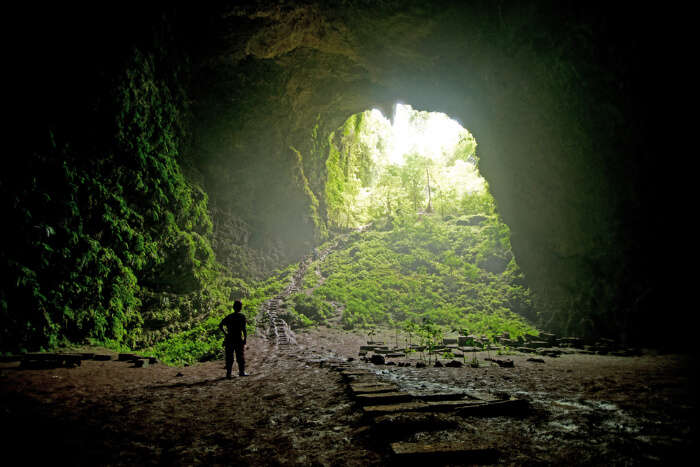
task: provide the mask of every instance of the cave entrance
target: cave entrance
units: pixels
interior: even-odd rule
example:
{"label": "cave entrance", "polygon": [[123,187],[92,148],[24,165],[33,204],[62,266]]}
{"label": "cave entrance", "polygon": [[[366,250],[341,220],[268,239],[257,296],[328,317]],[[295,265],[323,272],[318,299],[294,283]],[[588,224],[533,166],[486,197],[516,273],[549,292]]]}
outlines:
{"label": "cave entrance", "polygon": [[458,122],[444,113],[415,110],[410,105],[396,104],[390,120],[377,109],[368,110],[351,116],[329,139],[330,150],[326,165],[328,176],[326,187],[327,215],[329,226],[335,230],[344,230],[372,223],[384,227],[396,222],[407,223],[425,215],[435,215],[444,220],[467,215],[495,215],[495,203],[488,190],[488,185],[478,170],[477,143],[473,135]]}
{"label": "cave entrance", "polygon": [[328,226],[337,232],[362,231],[348,235],[349,240],[326,267],[327,281],[314,293],[346,304],[342,323],[347,328],[372,326],[390,323],[433,323],[450,329],[493,336],[507,332],[513,337],[532,331],[523,318],[534,319],[530,295],[512,252],[509,229],[498,213],[487,182],[478,172],[477,143],[473,134],[443,113],[419,111],[407,105],[397,104],[390,119],[375,109],[353,115],[329,137],[329,151],[327,161],[326,203]]}

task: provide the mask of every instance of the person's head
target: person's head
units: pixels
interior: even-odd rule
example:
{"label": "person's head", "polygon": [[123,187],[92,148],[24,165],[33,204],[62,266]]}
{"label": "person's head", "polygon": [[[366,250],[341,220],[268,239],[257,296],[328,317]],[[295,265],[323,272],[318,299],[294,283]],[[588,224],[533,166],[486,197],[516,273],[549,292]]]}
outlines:
{"label": "person's head", "polygon": [[237,312],[241,311],[242,307],[242,302],[238,300],[237,299],[234,303],[233,308],[235,312]]}

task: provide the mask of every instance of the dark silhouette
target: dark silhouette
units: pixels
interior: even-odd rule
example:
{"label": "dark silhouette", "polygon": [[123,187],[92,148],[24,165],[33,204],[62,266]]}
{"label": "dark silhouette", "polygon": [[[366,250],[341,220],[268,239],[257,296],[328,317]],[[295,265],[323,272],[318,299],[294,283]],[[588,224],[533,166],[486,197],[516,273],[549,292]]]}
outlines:
{"label": "dark silhouette", "polygon": [[235,358],[238,364],[239,372],[239,376],[249,376],[245,371],[245,364],[244,351],[247,337],[245,316],[240,312],[242,308],[242,303],[237,300],[234,303],[234,312],[226,316],[220,323],[219,328],[225,335],[224,342],[226,373],[226,377],[230,379],[234,360],[234,351],[235,353]]}

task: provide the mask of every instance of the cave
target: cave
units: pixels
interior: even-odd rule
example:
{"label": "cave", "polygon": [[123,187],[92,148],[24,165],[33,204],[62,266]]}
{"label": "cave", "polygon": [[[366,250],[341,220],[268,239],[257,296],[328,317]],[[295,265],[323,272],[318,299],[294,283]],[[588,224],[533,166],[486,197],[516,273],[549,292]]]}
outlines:
{"label": "cave", "polygon": [[397,102],[423,111],[444,113],[459,121],[478,141],[479,168],[509,230],[512,253],[533,296],[532,324],[544,332],[593,342],[600,339],[659,352],[693,352],[683,264],[673,220],[687,217],[681,206],[687,185],[674,162],[659,153],[676,151],[675,121],[685,88],[676,71],[686,59],[674,14],[640,6],[579,4],[575,2],[311,1],[222,2],[206,6],[126,3],[108,7],[48,6],[13,9],[12,92],[10,147],[2,162],[0,188],[6,236],[1,251],[3,284],[0,290],[1,352],[12,353],[54,349],[59,345],[93,339],[133,347],[157,342],[169,333],[191,329],[229,302],[228,291],[250,298],[250,283],[267,279],[302,260],[335,235],[329,224],[326,185],[331,136],[352,116],[374,108],[389,116]]}

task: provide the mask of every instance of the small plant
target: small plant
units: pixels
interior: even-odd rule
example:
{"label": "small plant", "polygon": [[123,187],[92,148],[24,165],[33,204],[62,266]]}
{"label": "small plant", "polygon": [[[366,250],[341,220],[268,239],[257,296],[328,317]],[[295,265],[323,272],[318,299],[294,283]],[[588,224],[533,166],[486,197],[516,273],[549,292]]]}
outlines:
{"label": "small plant", "polygon": [[469,365],[473,368],[478,368],[479,366],[479,362],[477,358],[476,357],[476,353],[474,350],[472,359]]}
{"label": "small plant", "polygon": [[369,343],[373,341],[375,336],[376,336],[377,332],[375,327],[370,327],[367,332],[367,336],[368,342]]}
{"label": "small plant", "polygon": [[415,333],[416,333],[416,329],[417,327],[415,323],[411,321],[407,321],[403,323],[404,332],[406,333],[406,341],[405,341],[407,350],[408,348],[409,350],[412,344],[412,338]]}

